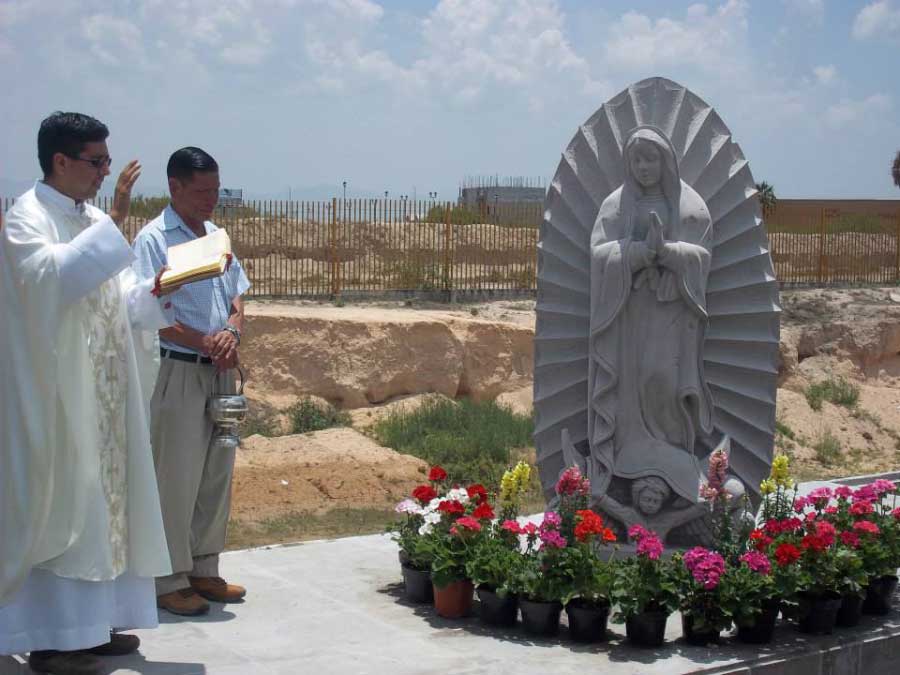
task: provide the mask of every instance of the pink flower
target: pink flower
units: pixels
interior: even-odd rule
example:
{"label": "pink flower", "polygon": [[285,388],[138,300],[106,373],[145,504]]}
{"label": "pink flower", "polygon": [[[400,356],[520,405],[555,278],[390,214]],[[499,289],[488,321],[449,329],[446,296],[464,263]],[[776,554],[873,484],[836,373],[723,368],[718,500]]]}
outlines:
{"label": "pink flower", "polygon": [[639,539],[651,533],[641,525],[637,524],[628,529],[628,537],[635,539]]}
{"label": "pink flower", "polygon": [[840,534],[841,541],[844,545],[849,547],[856,548],[859,543],[859,536],[854,532],[845,531]]}
{"label": "pink flower", "polygon": [[700,488],[701,495],[708,500],[712,501],[726,494],[723,487],[727,478],[728,460],[728,454],[723,450],[715,450],[709,457],[707,483]]}
{"label": "pink flower", "polygon": [[528,522],[523,526],[522,531],[527,536],[531,537],[536,535],[538,530],[537,526],[532,522]]}
{"label": "pink flower", "polygon": [[637,540],[637,554],[652,560],[658,560],[663,551],[663,546],[656,534],[646,529],[639,525],[636,525],[629,529],[629,536]]}
{"label": "pink flower", "polygon": [[695,580],[707,590],[712,590],[718,585],[720,578],[725,571],[725,562],[723,557],[719,554],[701,547],[695,547],[684,554],[683,561]]}
{"label": "pink flower", "polygon": [[896,485],[892,481],[884,479],[876,479],[871,485],[872,489],[877,493],[879,497],[886,493],[897,491]]}
{"label": "pink flower", "polygon": [[816,535],[822,539],[827,547],[833,544],[836,536],[836,529],[832,524],[826,521],[820,521],[816,523]]}
{"label": "pink flower", "polygon": [[836,488],[834,492],[835,496],[840,499],[849,499],[851,496],[853,491],[850,487],[842,485]]}
{"label": "pink flower", "polygon": [[582,496],[588,496],[590,493],[590,481],[582,475],[580,470],[577,466],[573,466],[566,469],[560,477],[556,485],[555,490],[558,495],[573,496],[577,495]]}
{"label": "pink flower", "polygon": [[853,529],[858,532],[874,535],[878,535],[880,531],[879,527],[871,521],[862,520],[855,523],[854,522]]}
{"label": "pink flower", "polygon": [[470,516],[461,516],[455,522],[454,527],[476,532],[482,529],[481,523],[477,519]]}
{"label": "pink flower", "polygon": [[873,483],[868,485],[864,485],[853,492],[852,497],[854,501],[859,500],[867,501],[871,502],[877,499],[878,495],[873,486]]}
{"label": "pink flower", "polygon": [[565,548],[567,545],[566,539],[557,531],[553,530],[546,530],[541,532],[539,536],[542,542],[544,547],[559,548]]}
{"label": "pink flower", "polygon": [[803,512],[807,506],[811,503],[807,497],[802,496],[795,498],[793,505],[795,512],[799,514]]}
{"label": "pink flower", "polygon": [[871,501],[860,500],[853,503],[849,510],[850,514],[856,516],[862,516],[870,514],[874,512],[874,507]]}
{"label": "pink flower", "polygon": [[831,505],[832,506],[828,506],[824,509],[824,513],[828,514],[829,515],[833,515],[838,513],[838,507]]}
{"label": "pink flower", "polygon": [[412,499],[404,499],[395,506],[395,513],[419,514],[420,509],[419,505]]}
{"label": "pink flower", "polygon": [[545,513],[540,529],[543,531],[550,529],[557,529],[561,524],[561,518],[557,512],[549,511]]}
{"label": "pink flower", "polygon": [[810,492],[807,497],[807,503],[811,503],[817,508],[824,508],[834,495],[833,490],[827,486],[823,486],[815,489]]}
{"label": "pink flower", "polygon": [[751,570],[762,575],[768,575],[771,570],[771,563],[766,555],[758,551],[750,551],[740,556],[740,560],[746,564]]}
{"label": "pink flower", "polygon": [[517,521],[508,519],[502,523],[501,528],[502,530],[510,532],[517,535],[524,533],[524,531]]}
{"label": "pink flower", "polygon": [[896,519],[900,520],[900,507],[897,507],[891,511],[891,515]]}

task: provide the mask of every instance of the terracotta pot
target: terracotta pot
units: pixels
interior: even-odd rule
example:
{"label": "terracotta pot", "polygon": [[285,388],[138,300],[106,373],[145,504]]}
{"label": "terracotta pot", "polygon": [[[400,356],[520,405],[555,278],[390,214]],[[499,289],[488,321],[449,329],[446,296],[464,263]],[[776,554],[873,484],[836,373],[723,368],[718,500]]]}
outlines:
{"label": "terracotta pot", "polygon": [[480,601],[480,615],[483,622],[487,624],[501,626],[512,626],[516,624],[518,613],[518,599],[516,595],[510,594],[500,598],[493,590],[483,586],[479,586],[476,591]]}
{"label": "terracotta pot", "polygon": [[894,591],[896,590],[898,583],[898,577],[893,575],[887,575],[876,579],[870,580],[863,606],[863,612],[867,614],[883,615],[889,613],[891,609]]}
{"label": "terracotta pot", "polygon": [[694,628],[695,622],[695,617],[688,613],[682,613],[681,617],[682,625],[682,630],[685,641],[694,646],[704,646],[710,643],[715,643],[719,641],[720,631],[711,629],[699,631]]}
{"label": "terracotta pot", "polygon": [[559,620],[563,605],[559,602],[542,602],[532,601],[522,598],[520,604],[523,625],[526,631],[534,635],[548,636],[557,635],[559,628]]}
{"label": "terracotta pot", "polygon": [[629,641],[636,646],[647,647],[659,647],[664,643],[666,626],[668,614],[661,611],[648,611],[626,619],[626,635]]}
{"label": "terracotta pot", "polygon": [[610,608],[608,604],[599,605],[576,599],[568,603],[565,608],[568,618],[569,634],[572,639],[579,642],[598,642],[607,640],[607,627]]}
{"label": "terracotta pot", "polygon": [[433,600],[433,592],[431,578],[431,574],[429,570],[421,570],[405,565],[401,565],[402,576],[403,575],[405,595],[410,602],[419,603],[431,603]]}
{"label": "terracotta pot", "polygon": [[841,603],[836,620],[836,625],[840,627],[852,627],[858,625],[861,619],[864,600],[864,596],[854,593],[842,595]]}
{"label": "terracotta pot", "polygon": [[807,593],[800,593],[799,599],[798,626],[801,632],[816,634],[831,634],[835,626],[837,615],[841,605],[841,597],[836,593],[815,594]]}
{"label": "terracotta pot", "polygon": [[776,600],[763,606],[760,614],[756,615],[753,624],[738,625],[737,637],[739,641],[750,644],[765,644],[773,641],[776,623],[780,607],[780,601]]}
{"label": "terracotta pot", "polygon": [[443,587],[434,586],[434,603],[437,614],[447,619],[456,619],[464,617],[470,613],[473,603],[473,585],[470,580],[466,579],[453,582]]}

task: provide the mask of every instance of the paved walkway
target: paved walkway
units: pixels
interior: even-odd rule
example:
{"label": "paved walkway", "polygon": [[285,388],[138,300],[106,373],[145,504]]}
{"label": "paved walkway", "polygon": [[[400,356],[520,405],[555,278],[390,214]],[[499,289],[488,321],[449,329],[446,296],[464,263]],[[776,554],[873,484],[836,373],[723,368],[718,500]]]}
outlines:
{"label": "paved walkway", "polygon": [[[396,547],[386,536],[375,535],[227,553],[223,557],[223,574],[250,589],[245,603],[230,605],[214,604],[210,615],[196,619],[178,618],[162,612],[159,629],[138,632],[144,643],[138,655],[106,659],[110,673],[153,675],[273,675],[321,674],[464,675],[482,673],[522,675],[612,673],[761,672],[817,673],[785,663],[783,658],[802,656],[805,663],[834,663],[837,673],[852,673],[863,661],[858,641],[873,639],[886,632],[900,635],[900,616],[895,612],[886,622],[867,617],[860,627],[829,638],[808,639],[789,626],[780,627],[775,647],[757,648],[737,644],[730,638],[717,648],[694,648],[681,641],[678,617],[669,618],[668,643],[660,650],[635,650],[625,645],[623,625],[611,624],[611,642],[605,645],[580,646],[569,641],[564,628],[557,639],[533,640],[520,627],[499,632],[484,628],[475,617],[453,622],[437,618],[431,606],[413,606],[403,601]],[[31,672],[17,660],[0,656],[0,675],[22,675]],[[744,660],[772,663],[769,667],[751,671],[728,666]],[[894,657],[900,650],[899,641],[891,641]],[[896,672],[875,667],[869,673]]]}

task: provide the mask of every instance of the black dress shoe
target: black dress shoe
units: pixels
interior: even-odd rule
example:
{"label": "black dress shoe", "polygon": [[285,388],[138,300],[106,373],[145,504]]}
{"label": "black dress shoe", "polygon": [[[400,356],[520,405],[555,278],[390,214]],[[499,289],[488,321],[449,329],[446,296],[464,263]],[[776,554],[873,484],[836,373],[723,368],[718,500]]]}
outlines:
{"label": "black dress shoe", "polygon": [[111,633],[109,642],[88,649],[82,650],[85,653],[100,656],[118,656],[130,654],[138,650],[140,643],[140,639],[134,635],[119,633]]}
{"label": "black dress shoe", "polygon": [[39,651],[33,651],[29,654],[28,665],[34,672],[54,675],[101,675],[103,669],[100,660],[95,656],[79,651],[66,651],[43,650]]}

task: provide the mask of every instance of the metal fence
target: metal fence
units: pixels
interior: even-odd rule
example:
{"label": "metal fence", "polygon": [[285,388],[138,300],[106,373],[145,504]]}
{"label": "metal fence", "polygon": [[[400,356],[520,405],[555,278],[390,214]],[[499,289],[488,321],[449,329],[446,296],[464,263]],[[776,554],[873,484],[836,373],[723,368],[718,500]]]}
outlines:
{"label": "metal fence", "polygon": [[[447,202],[394,199],[335,199],[324,201],[248,201],[239,206],[218,209],[213,220],[226,229],[252,283],[250,297],[322,297],[392,291],[528,291],[535,290],[539,226],[543,213],[542,204],[485,204],[467,208]],[[818,202],[782,200],[764,213],[777,279],[786,284],[900,284],[900,202]],[[123,229],[129,240],[162,209],[164,199],[134,199],[130,216]],[[97,207],[109,211],[109,199],[98,199]],[[2,199],[4,212],[13,200]]]}

